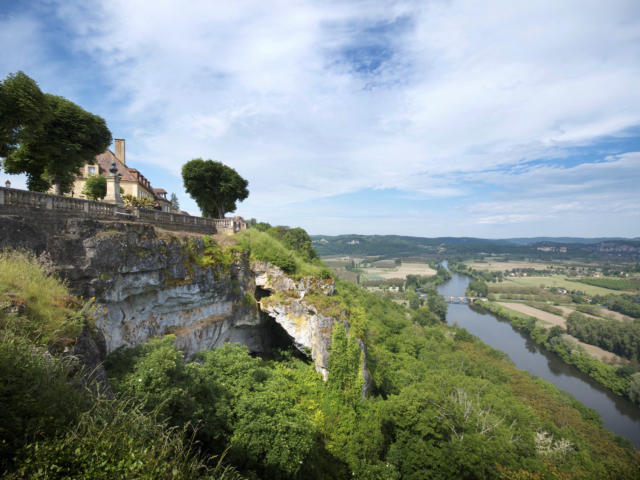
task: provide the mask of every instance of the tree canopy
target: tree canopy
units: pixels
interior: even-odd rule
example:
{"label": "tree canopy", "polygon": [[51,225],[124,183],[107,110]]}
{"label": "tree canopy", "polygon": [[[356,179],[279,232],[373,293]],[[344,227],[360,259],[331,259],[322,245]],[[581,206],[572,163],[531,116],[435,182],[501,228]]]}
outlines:
{"label": "tree canopy", "polygon": [[24,136],[32,128],[41,124],[46,109],[45,104],[45,97],[35,81],[21,71],[14,74],[10,74],[4,81],[0,82],[0,157],[7,157],[21,143]]}
{"label": "tree canopy", "polygon": [[242,201],[248,197],[248,181],[241,177],[236,170],[217,161],[198,158],[190,161],[183,165],[182,173],[185,189],[197,203],[205,217],[224,218],[225,213],[235,211],[237,201]]}
{"label": "tree canopy", "polygon": [[[81,167],[107,148],[112,139],[111,134],[102,118],[86,111],[74,103],[62,97],[49,94],[42,94],[34,81],[21,72],[8,77],[0,86],[0,94],[2,109],[0,132],[0,153],[5,155],[4,168],[7,173],[16,174],[25,173],[28,178],[28,186],[29,190],[46,191],[54,184],[57,195],[68,192]],[[5,108],[9,113],[5,121]]]}

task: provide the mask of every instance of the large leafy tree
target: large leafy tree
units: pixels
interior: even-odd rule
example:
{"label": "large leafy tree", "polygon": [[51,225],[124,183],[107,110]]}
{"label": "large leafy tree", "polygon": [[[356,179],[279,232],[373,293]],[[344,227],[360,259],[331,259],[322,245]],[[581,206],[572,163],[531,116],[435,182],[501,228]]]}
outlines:
{"label": "large leafy tree", "polygon": [[[5,154],[4,168],[7,173],[17,174],[24,173],[28,178],[28,186],[30,190],[45,191],[53,185],[58,195],[69,191],[73,183],[75,175],[79,174],[81,167],[107,148],[112,139],[111,134],[102,118],[86,111],[74,103],[62,97],[43,93],[43,104],[38,103],[37,85],[24,74],[19,73],[7,78],[2,85],[2,105],[14,112],[0,132],[0,152]],[[34,120],[34,112],[41,107],[39,121]],[[18,108],[11,105],[25,106]]]}
{"label": "large leafy tree", "polygon": [[0,82],[0,157],[6,157],[18,147],[25,135],[33,128],[41,124],[46,110],[45,97],[35,81],[21,71],[14,74],[10,74],[4,81]]}
{"label": "large leafy tree", "polygon": [[242,201],[248,197],[248,181],[241,177],[234,169],[216,161],[198,158],[190,161],[183,165],[182,173],[185,189],[197,203],[205,217],[224,218],[225,213],[235,211],[237,201]]}

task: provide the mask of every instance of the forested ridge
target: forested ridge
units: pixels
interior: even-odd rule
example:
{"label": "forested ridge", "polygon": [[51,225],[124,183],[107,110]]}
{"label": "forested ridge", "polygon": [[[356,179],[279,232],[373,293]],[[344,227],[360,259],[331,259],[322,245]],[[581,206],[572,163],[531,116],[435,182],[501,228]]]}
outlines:
{"label": "forested ridge", "polygon": [[[402,479],[502,478],[507,479],[627,479],[640,477],[640,456],[628,442],[604,429],[597,414],[548,383],[516,369],[504,354],[487,346],[462,329],[448,327],[426,306],[414,312],[350,284],[338,282],[333,297],[308,295],[319,311],[342,318],[333,329],[328,381],[324,382],[310,363],[285,350],[268,359],[253,358],[244,346],[232,344],[185,359],[169,336],[110,354],[105,364],[114,393],[113,397],[82,385],[76,360],[64,353],[83,329],[91,331],[91,305],[74,298],[41,261],[20,252],[0,256],[0,466],[5,478],[97,478]],[[300,230],[267,229],[246,231],[232,248],[250,250],[251,257],[272,261],[293,275],[329,275],[310,248],[308,237]],[[204,266],[228,255],[227,247],[218,247],[209,239],[209,256],[195,259]],[[358,340],[364,341],[370,382],[366,398],[362,398],[364,353]],[[34,295],[45,283],[47,295]]]}
{"label": "forested ridge", "polygon": [[353,234],[336,236],[318,235],[312,236],[313,244],[320,256],[343,255],[354,255],[377,256],[381,258],[408,257],[442,258],[465,257],[476,255],[508,255],[512,258],[529,258],[547,261],[555,258],[570,259],[602,259],[610,257],[635,261],[640,260],[640,240],[636,239],[578,238],[557,238],[487,239],[468,237],[438,237],[432,238],[395,235],[361,235]]}

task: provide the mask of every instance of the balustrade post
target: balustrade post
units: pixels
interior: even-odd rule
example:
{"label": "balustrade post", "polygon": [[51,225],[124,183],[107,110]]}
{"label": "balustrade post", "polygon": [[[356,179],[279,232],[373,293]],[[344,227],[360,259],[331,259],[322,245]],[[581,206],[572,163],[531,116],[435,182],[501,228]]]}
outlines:
{"label": "balustrade post", "polygon": [[49,197],[46,198],[46,208],[50,210],[53,209],[53,198],[49,196]]}
{"label": "balustrade post", "polygon": [[0,189],[0,205],[4,205],[5,203],[5,191],[2,189]]}

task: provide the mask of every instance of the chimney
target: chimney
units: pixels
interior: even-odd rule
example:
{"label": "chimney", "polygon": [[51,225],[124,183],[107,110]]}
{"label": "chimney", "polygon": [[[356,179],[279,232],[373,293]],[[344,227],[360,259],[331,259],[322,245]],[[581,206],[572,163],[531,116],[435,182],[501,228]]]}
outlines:
{"label": "chimney", "polygon": [[114,139],[115,149],[115,155],[118,160],[126,166],[125,149],[125,140],[123,139]]}

